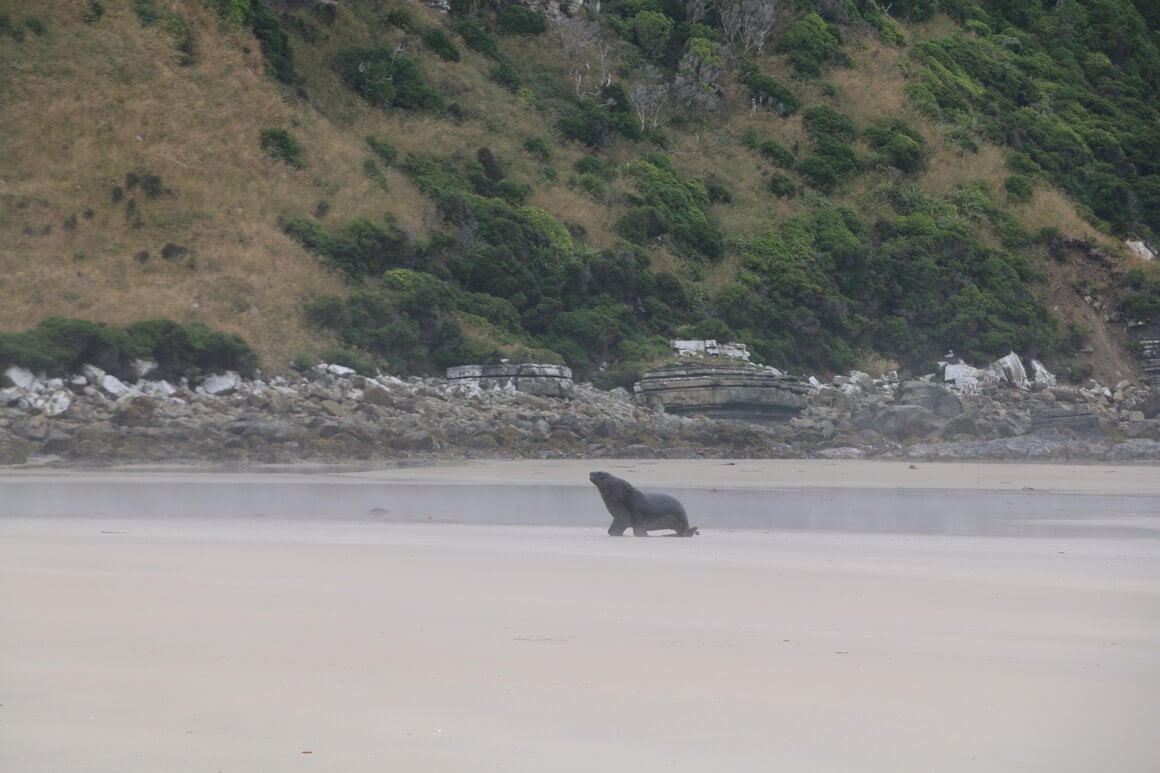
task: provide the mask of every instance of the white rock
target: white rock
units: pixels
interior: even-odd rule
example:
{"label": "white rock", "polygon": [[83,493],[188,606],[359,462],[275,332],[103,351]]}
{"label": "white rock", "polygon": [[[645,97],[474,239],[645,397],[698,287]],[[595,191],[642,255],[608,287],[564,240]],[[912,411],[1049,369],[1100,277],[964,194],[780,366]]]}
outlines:
{"label": "white rock", "polygon": [[348,377],[357,375],[357,371],[351,368],[335,364],[330,364],[325,367],[327,372],[333,375],[341,377]]}
{"label": "white rock", "polygon": [[1128,240],[1125,245],[1134,253],[1138,256],[1146,260],[1150,261],[1155,259],[1156,255],[1143,241]]}
{"label": "white rock", "polygon": [[1032,374],[1031,379],[1032,383],[1038,386],[1048,387],[1052,387],[1056,386],[1057,382],[1056,376],[1046,369],[1044,365],[1036,359],[1032,359],[1031,364]]}
{"label": "white rock", "polygon": [[5,388],[0,390],[0,406],[5,406],[15,404],[21,399],[22,395],[20,391],[14,388]]}
{"label": "white rock", "polygon": [[750,355],[745,344],[737,342],[731,342],[720,345],[715,339],[695,340],[684,340],[679,339],[670,341],[671,348],[680,356],[691,356],[699,354],[705,354],[711,356],[720,356],[728,358],[749,361]]}
{"label": "white rock", "polygon": [[143,378],[147,376],[158,368],[158,363],[150,360],[141,359],[137,359],[132,362],[132,367],[134,372],[139,378]]}
{"label": "white rock", "polygon": [[102,375],[98,383],[103,391],[112,398],[118,399],[132,392],[131,388],[115,376],[106,373]]}
{"label": "white rock", "polygon": [[70,387],[77,389],[81,389],[85,387],[89,384],[88,378],[82,375],[77,374],[70,377],[68,383]]}
{"label": "white rock", "polygon": [[969,394],[975,393],[984,385],[993,380],[991,374],[987,372],[964,363],[947,363],[944,370],[944,382],[960,393]]}
{"label": "white rock", "polygon": [[22,389],[31,391],[38,382],[37,376],[31,371],[25,368],[18,366],[11,366],[5,370],[5,374],[10,381],[16,386]]}
{"label": "white rock", "polygon": [[179,390],[167,381],[161,380],[159,381],[151,381],[143,382],[140,387],[140,391],[144,394],[151,396],[168,398],[176,394]]}
{"label": "white rock", "polygon": [[46,400],[42,410],[45,416],[54,417],[63,414],[71,407],[72,397],[71,393],[62,389],[58,389]]}
{"label": "white rock", "polygon": [[220,374],[214,374],[205,379],[199,387],[197,391],[205,394],[214,395],[226,395],[238,389],[242,381],[241,377],[236,372],[230,371]]}
{"label": "white rock", "polygon": [[105,371],[91,364],[84,364],[81,369],[81,374],[87,379],[90,384],[99,385],[106,374]]}
{"label": "white rock", "polygon": [[1015,386],[1021,389],[1027,389],[1030,385],[1024,365],[1017,354],[1010,352],[1009,354],[991,364],[990,368],[998,376],[1005,379]]}

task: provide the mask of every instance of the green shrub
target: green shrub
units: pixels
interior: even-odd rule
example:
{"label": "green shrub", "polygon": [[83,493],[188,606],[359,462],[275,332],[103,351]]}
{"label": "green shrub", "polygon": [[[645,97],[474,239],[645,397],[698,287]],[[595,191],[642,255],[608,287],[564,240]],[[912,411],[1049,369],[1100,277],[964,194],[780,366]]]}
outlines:
{"label": "green shrub", "polygon": [[427,83],[414,60],[404,55],[399,55],[394,47],[385,45],[372,48],[353,48],[342,51],[335,58],[334,67],[345,84],[371,105],[382,109],[395,108],[411,110],[440,110],[443,106],[443,99],[436,90]]}
{"label": "green shrub", "polygon": [[780,116],[786,117],[796,112],[800,105],[800,101],[793,92],[776,80],[753,70],[744,80],[745,85],[749,87],[752,99],[761,107],[771,110]]}
{"label": "green shrub", "polygon": [[867,129],[862,133],[876,153],[880,165],[896,168],[906,172],[919,171],[925,167],[928,150],[925,137],[902,119],[895,117],[887,120],[879,125]]}
{"label": "green shrub", "polygon": [[506,34],[531,35],[538,35],[544,33],[547,29],[547,23],[544,16],[521,5],[513,4],[503,8],[496,17],[496,25],[500,31]]}
{"label": "green shrub", "polygon": [[629,208],[616,222],[614,228],[617,234],[623,238],[635,244],[646,245],[650,240],[665,234],[668,230],[668,224],[666,218],[659,208],[652,206],[639,206]]}
{"label": "green shrub", "polygon": [[544,139],[537,137],[531,137],[526,139],[523,146],[526,151],[543,161],[548,161],[552,156],[552,150]]}
{"label": "green shrub", "polygon": [[558,122],[558,129],[566,138],[580,142],[593,149],[598,149],[610,143],[615,136],[619,135],[631,140],[638,141],[644,137],[638,122],[631,114],[623,112],[614,112],[590,97],[585,97],[572,113],[564,115]]}
{"label": "green shrub", "polygon": [[134,0],[134,11],[141,25],[147,27],[152,26],[160,20],[162,15],[156,4],[156,0]]}
{"label": "green shrub", "polygon": [[351,313],[344,300],[337,296],[324,296],[307,302],[304,306],[305,317],[313,324],[324,329],[335,330],[340,330],[349,326],[352,321]]}
{"label": "green shrub", "polygon": [[279,128],[261,129],[259,138],[261,148],[274,158],[296,168],[302,169],[305,164],[304,153],[301,146],[286,130]]}
{"label": "green shrub", "polygon": [[83,320],[51,317],[24,333],[0,333],[0,368],[16,364],[54,376],[64,376],[78,372],[83,364],[92,364],[122,378],[132,378],[132,361],[138,357],[158,362],[157,377],[176,378],[214,370],[234,370],[248,376],[256,371],[257,357],[239,336],[214,331],[198,323],[187,328],[168,320],[154,320],[135,323],[126,328],[107,326]]}
{"label": "green shrub", "polygon": [[421,32],[421,37],[426,47],[435,53],[444,61],[460,62],[460,52],[451,39],[441,30],[437,28],[431,28]]}
{"label": "green shrub", "polygon": [[368,178],[378,187],[385,192],[389,192],[389,184],[382,170],[374,158],[368,158],[364,160],[364,172]]}
{"label": "green shrub", "polygon": [[775,140],[769,139],[762,142],[758,148],[761,155],[782,168],[791,169],[794,165],[796,160],[793,153]]}
{"label": "green shrub", "polygon": [[803,125],[807,132],[814,138],[829,136],[844,140],[853,140],[858,134],[852,120],[844,114],[828,105],[813,105],[803,111],[802,118]]}
{"label": "green shrub", "polygon": [[[217,11],[219,16],[227,29],[234,30],[242,29],[250,15],[251,0],[212,0],[212,4]],[[136,0],[135,5],[141,5],[145,3],[153,4],[154,0]]]}
{"label": "green shrub", "polygon": [[382,162],[390,167],[397,160],[397,148],[391,143],[373,136],[369,135],[365,138],[368,146]]}
{"label": "green shrub", "polygon": [[577,160],[574,164],[574,169],[581,174],[593,174],[603,176],[605,167],[602,161],[594,156],[590,155],[584,155]]}
{"label": "green shrub", "polygon": [[277,12],[266,3],[255,0],[250,0],[248,12],[247,25],[258,41],[267,68],[273,72],[277,80],[292,85],[296,79],[293,62],[293,53],[289,43],[289,34],[282,24]]}
{"label": "green shrub", "polygon": [[821,75],[822,67],[827,64],[847,61],[841,50],[841,39],[836,26],[830,25],[816,13],[810,13],[793,23],[785,33],[779,46],[779,50],[787,55],[790,64],[799,74],[814,77]]}
{"label": "green shrub", "polygon": [[402,6],[395,6],[387,9],[384,19],[388,25],[409,32],[413,32],[418,26],[415,20],[413,11],[410,8]]}
{"label": "green shrub", "polygon": [[502,58],[495,38],[473,20],[464,18],[458,21],[456,25],[456,31],[464,41],[469,48],[497,61]]}
{"label": "green shrub", "polygon": [[636,43],[647,57],[655,61],[661,58],[665,53],[669,39],[673,32],[675,26],[673,20],[660,11],[641,10],[629,22],[628,26],[632,33]]}
{"label": "green shrub", "polygon": [[[705,209],[709,202],[708,192],[701,180],[681,181],[671,160],[662,153],[651,153],[630,165],[629,172],[648,207],[626,213],[617,227],[618,233],[634,243],[645,244],[644,236],[650,238],[666,232],[670,234],[676,247],[716,261],[724,255],[724,238],[719,226],[709,216]],[[648,208],[656,212],[648,215]],[[665,229],[658,233],[657,228]]]}
{"label": "green shrub", "polygon": [[196,43],[193,28],[189,21],[182,15],[175,13],[170,13],[165,16],[164,21],[165,30],[175,39],[177,49],[179,53],[178,62],[183,66],[191,66],[196,63]]}
{"label": "green shrub", "polygon": [[771,175],[767,185],[769,191],[779,198],[793,198],[796,193],[796,184],[792,178],[780,173],[776,173]]}
{"label": "green shrub", "polygon": [[522,87],[522,81],[518,72],[514,66],[510,61],[504,60],[495,66],[489,73],[489,78],[511,92],[515,93]]}
{"label": "green shrub", "polygon": [[532,188],[528,184],[505,178],[497,182],[495,186],[495,195],[512,205],[521,206],[532,193]]}
{"label": "green shrub", "polygon": [[1008,201],[1018,204],[1027,203],[1031,201],[1034,193],[1034,189],[1031,183],[1027,178],[1020,175],[1011,175],[1004,179],[1004,187]]}
{"label": "green shrub", "polygon": [[853,147],[842,141],[829,136],[818,137],[815,143],[815,154],[826,160],[839,175],[846,175],[858,170],[858,160]]}
{"label": "green shrub", "polygon": [[380,274],[388,269],[404,265],[412,255],[410,242],[405,233],[392,224],[373,221],[367,218],[355,218],[333,234],[316,221],[304,218],[294,218],[282,223],[283,230],[307,249],[325,258],[352,280]]}

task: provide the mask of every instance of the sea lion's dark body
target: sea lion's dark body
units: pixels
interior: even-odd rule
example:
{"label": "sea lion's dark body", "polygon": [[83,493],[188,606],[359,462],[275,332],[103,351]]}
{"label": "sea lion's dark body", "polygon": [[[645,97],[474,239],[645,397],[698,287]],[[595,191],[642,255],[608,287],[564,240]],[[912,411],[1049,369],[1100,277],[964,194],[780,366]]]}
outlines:
{"label": "sea lion's dark body", "polygon": [[589,479],[598,489],[606,507],[614,519],[607,533],[612,536],[621,536],[631,526],[634,536],[648,536],[648,531],[671,529],[676,533],[672,536],[690,537],[699,533],[697,527],[690,527],[685,509],[677,499],[665,494],[640,492],[627,481],[605,472],[592,472]]}

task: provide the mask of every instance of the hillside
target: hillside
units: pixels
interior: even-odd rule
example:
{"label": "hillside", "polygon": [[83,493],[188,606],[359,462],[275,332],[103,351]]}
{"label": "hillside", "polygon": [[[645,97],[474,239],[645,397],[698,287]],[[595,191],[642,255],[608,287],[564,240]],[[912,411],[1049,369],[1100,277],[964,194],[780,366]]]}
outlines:
{"label": "hillside", "polygon": [[259,0],[48,0],[31,6],[0,1],[0,332],[21,332],[54,315],[117,325],[162,318],[239,334],[274,372],[319,356],[402,374],[432,372],[458,362],[501,358],[562,360],[607,386],[630,381],[678,335],[741,339],[767,364],[812,371],[927,367],[947,349],[977,361],[1016,350],[1066,374],[1111,382],[1139,376],[1122,323],[1160,310],[1160,272],[1123,248],[1126,237],[1156,244],[1160,218],[1158,18],[1147,2],[1068,2],[1044,12],[1035,4],[894,3],[889,17],[874,4],[609,0],[596,14],[549,5],[547,17],[518,5],[453,2],[449,14],[416,3],[263,3]]}

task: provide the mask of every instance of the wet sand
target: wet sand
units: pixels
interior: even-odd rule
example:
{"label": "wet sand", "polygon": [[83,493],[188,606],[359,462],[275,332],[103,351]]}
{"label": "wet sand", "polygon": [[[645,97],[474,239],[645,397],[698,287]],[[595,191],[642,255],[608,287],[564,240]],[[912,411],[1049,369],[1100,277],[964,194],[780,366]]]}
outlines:
{"label": "wet sand", "polygon": [[[1160,536],[1160,469],[1147,467],[777,462],[500,463],[318,475],[178,473],[166,470],[0,474],[0,771],[624,771],[789,770],[834,771],[1152,771],[1160,769]],[[694,540],[613,538],[585,472],[597,466],[698,503],[704,534]],[[821,500],[813,523],[757,514],[749,526],[724,526],[720,508],[743,508],[763,497],[772,504]],[[955,518],[888,519],[892,508],[958,502]],[[853,502],[871,516],[829,520],[827,510]],[[503,524],[512,511],[548,525]],[[425,510],[406,498],[426,488]],[[1080,504],[1060,519],[1056,510],[1069,500]]]}

